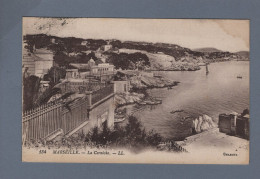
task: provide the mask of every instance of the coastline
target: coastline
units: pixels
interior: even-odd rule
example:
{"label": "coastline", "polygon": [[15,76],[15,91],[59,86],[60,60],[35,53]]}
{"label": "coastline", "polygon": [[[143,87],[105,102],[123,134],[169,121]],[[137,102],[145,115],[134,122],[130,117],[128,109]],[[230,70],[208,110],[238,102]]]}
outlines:
{"label": "coastline", "polygon": [[[203,69],[199,71],[201,72],[191,73],[182,73],[180,72],[175,74],[179,74],[177,76],[173,75],[172,80],[176,79],[182,82],[182,77],[183,75],[185,79],[178,88],[175,88],[175,90],[169,91],[166,89],[161,89],[164,90],[164,94],[169,94],[173,92],[174,95],[171,96],[174,100],[176,104],[179,104],[179,101],[182,105],[182,98],[186,99],[186,96],[182,95],[178,96],[175,95],[178,94],[173,91],[177,91],[179,95],[179,91],[181,91],[183,95],[184,92],[182,92],[183,84],[185,85],[185,81],[187,83],[186,75],[188,74],[191,76],[195,75],[204,77],[204,69]],[[244,101],[239,101],[239,103],[241,103],[239,107],[233,107],[232,109],[221,107],[224,109],[218,110],[214,109],[211,107],[210,110],[206,109],[210,107],[207,107],[203,106],[205,104],[202,104],[203,109],[204,110],[197,114],[200,115],[206,114],[213,118],[213,120],[217,127],[218,116],[219,114],[224,113],[230,113],[233,111],[240,111],[248,107]],[[243,64],[249,65],[247,64],[251,61],[237,61],[235,60],[231,61],[218,61],[222,63],[215,62],[211,64],[214,65],[214,67],[210,68],[211,72],[211,74],[207,76],[207,79],[218,73],[212,73],[214,72],[218,69],[219,69],[221,64],[225,65],[226,63],[229,67],[233,67],[232,68],[237,66],[237,64],[241,64],[243,69]],[[234,84],[240,84],[238,83],[243,82],[242,80],[238,80],[234,74],[232,72],[232,76],[228,76],[233,79],[232,80],[237,82]],[[177,141],[178,140],[183,140],[187,137],[192,136],[197,134],[192,133],[192,134],[184,136],[185,137],[179,137],[173,138]],[[177,105],[173,108],[177,110],[180,109],[189,109],[179,105]],[[191,97],[202,94],[202,98],[204,93],[200,93],[202,92],[198,89],[195,94]],[[192,113],[193,111],[191,110],[189,111],[194,120],[197,116],[196,114]],[[159,87],[147,87],[142,89],[144,89],[144,91],[148,89],[155,89]],[[158,91],[161,91],[159,88],[157,92],[154,93],[154,97],[160,96]],[[243,80],[247,80],[249,78],[248,77],[246,72],[245,77],[243,73]],[[166,104],[162,104],[164,105],[171,104],[166,99],[162,102]],[[176,128],[174,127],[171,128],[167,126],[163,126],[168,129],[166,130],[172,130]],[[227,103],[224,99],[222,104],[220,105],[225,105],[229,104],[228,100]],[[176,125],[181,127],[185,125],[185,122],[184,125],[182,120],[181,122],[180,120],[181,124]],[[164,110],[169,113],[172,109],[168,109],[167,106],[164,108],[168,110]],[[172,116],[166,116],[166,118],[164,118],[169,120],[168,121],[171,121],[171,117]],[[193,104],[194,108],[199,108],[195,105],[198,104],[196,100],[196,103]],[[151,121],[144,121],[144,123],[148,123],[148,127]],[[200,83],[196,83],[195,87],[201,86],[200,85]],[[216,95],[217,99],[221,99],[221,96]],[[142,118],[142,115],[144,115],[139,112],[138,111],[138,116],[139,114]],[[187,89],[190,89],[190,86],[186,85]],[[148,116],[149,118],[153,119],[153,117]],[[157,109],[159,108],[161,109],[160,105],[159,107],[158,105]],[[218,68],[215,67],[215,65],[218,65]],[[189,107],[192,105],[188,105],[184,104]],[[153,96],[153,92],[152,94],[148,93],[152,96]],[[173,120],[179,121],[177,120],[177,119],[172,119]],[[140,106],[141,109],[144,106]],[[147,112],[145,115],[149,115]],[[160,129],[156,130],[160,132]],[[162,112],[160,111],[156,110],[158,111],[156,112]],[[169,123],[173,123],[174,122],[169,122]],[[213,102],[212,106],[214,106]],[[164,121],[163,119],[160,121]],[[208,93],[211,94],[212,96],[212,93]],[[178,129],[176,129],[176,130],[180,130]],[[209,99],[211,98],[206,98]],[[165,114],[160,114],[163,115]],[[157,124],[158,126],[158,121]]]}
{"label": "coastline", "polygon": [[146,90],[151,89],[160,88],[164,88],[176,86],[181,82],[177,81],[173,81],[168,79],[164,77],[151,77],[145,76],[137,77],[133,76],[135,77],[130,78],[130,91],[125,93],[119,93],[115,95],[116,100],[115,101],[116,108],[131,104],[136,104],[141,101],[145,99],[149,98],[149,96]]}

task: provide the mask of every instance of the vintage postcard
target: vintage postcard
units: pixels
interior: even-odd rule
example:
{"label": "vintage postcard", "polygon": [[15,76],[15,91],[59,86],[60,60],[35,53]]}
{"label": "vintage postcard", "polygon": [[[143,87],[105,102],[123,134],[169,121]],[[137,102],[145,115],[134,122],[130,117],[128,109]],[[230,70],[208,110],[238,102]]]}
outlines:
{"label": "vintage postcard", "polygon": [[192,164],[249,164],[249,85],[250,78],[249,41],[249,20],[207,19],[144,19],[110,18],[57,18],[23,17],[22,61],[23,95],[22,104],[23,108],[22,121],[22,162],[107,163]]}

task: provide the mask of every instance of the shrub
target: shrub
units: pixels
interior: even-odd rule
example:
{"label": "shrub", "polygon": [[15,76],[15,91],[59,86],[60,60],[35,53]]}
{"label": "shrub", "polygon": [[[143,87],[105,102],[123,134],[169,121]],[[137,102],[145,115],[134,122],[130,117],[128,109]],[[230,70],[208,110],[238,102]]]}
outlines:
{"label": "shrub", "polygon": [[108,127],[106,121],[103,125],[102,129],[99,130],[96,126],[85,138],[85,142],[93,142],[97,144],[114,146],[121,147],[133,148],[154,147],[158,145],[159,143],[163,141],[163,139],[160,134],[159,134],[152,130],[153,131],[146,132],[141,123],[137,118],[133,116],[129,116],[128,121],[128,123],[123,127],[122,127],[118,125],[115,126],[114,130],[110,130]]}

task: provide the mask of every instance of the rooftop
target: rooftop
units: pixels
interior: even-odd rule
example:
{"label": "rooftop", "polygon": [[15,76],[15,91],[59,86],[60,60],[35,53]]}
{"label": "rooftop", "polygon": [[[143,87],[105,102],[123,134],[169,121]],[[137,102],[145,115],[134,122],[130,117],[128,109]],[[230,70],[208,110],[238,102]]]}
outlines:
{"label": "rooftop", "polygon": [[[38,54],[31,54],[31,57],[36,61],[53,61],[53,58],[43,58],[38,56]],[[39,55],[40,55],[40,54],[39,53]]]}
{"label": "rooftop", "polygon": [[36,49],[34,53],[35,54],[53,54],[53,52],[45,48],[40,48],[42,49]]}
{"label": "rooftop", "polygon": [[130,70],[118,70],[117,72],[122,74],[132,76],[139,75],[139,72],[138,71]]}
{"label": "rooftop", "polygon": [[69,65],[72,67],[79,69],[82,69],[80,70],[85,69],[89,69],[89,64],[83,63],[70,63]]}
{"label": "rooftop", "polygon": [[77,73],[78,69],[66,69],[67,72],[74,71],[72,72],[76,71]]}

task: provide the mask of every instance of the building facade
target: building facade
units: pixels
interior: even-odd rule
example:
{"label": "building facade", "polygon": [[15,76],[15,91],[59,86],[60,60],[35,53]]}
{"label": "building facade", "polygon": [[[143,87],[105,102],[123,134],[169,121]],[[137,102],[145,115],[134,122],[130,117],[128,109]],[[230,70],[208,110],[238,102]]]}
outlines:
{"label": "building facade", "polygon": [[219,128],[219,131],[223,133],[229,134],[233,133],[231,131],[231,116],[226,114],[220,114],[219,116],[219,120],[218,124]]}
{"label": "building facade", "polygon": [[218,121],[219,130],[220,132],[225,133],[231,135],[235,135],[244,138],[249,139],[249,114],[241,115],[236,114],[238,113],[232,113],[228,115],[226,114],[220,114],[219,117],[219,123]]}
{"label": "building facade", "polygon": [[79,74],[78,69],[66,69],[66,77],[64,78],[68,79],[73,78],[74,79],[79,78],[80,75]]}
{"label": "building facade", "polygon": [[91,66],[91,74],[94,75],[100,75],[109,74],[113,74],[114,70],[114,65],[110,65],[109,63],[101,63],[103,64],[99,64],[97,65]]}
{"label": "building facade", "polygon": [[112,45],[108,44],[109,45],[104,45],[104,51],[108,51],[108,50],[112,49]]}
{"label": "building facade", "polygon": [[114,85],[114,92],[117,93],[125,93],[129,92],[130,88],[130,82],[128,81],[113,81]]}
{"label": "building facade", "polygon": [[89,43],[86,41],[82,41],[81,44],[83,46],[85,46]]}
{"label": "building facade", "polygon": [[249,114],[247,114],[243,116],[238,116],[237,120],[237,124],[236,131],[237,135],[238,135],[244,138],[249,139],[249,122],[250,118]]}

